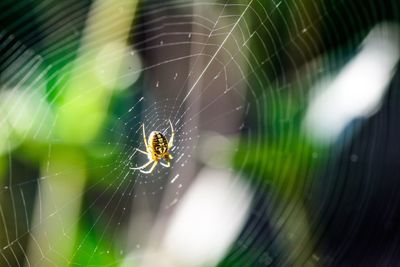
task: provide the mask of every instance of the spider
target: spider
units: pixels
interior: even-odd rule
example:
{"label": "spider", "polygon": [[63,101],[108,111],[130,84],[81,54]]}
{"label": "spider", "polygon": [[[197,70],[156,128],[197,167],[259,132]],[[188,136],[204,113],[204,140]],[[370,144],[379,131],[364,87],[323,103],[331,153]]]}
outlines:
{"label": "spider", "polygon": [[[146,152],[136,148],[136,152],[137,151],[148,156],[148,162],[143,165],[139,167],[134,167],[136,168],[131,167],[130,169],[135,170],[140,170],[140,172],[148,174],[152,172],[158,163],[165,167],[170,167],[170,160],[173,158],[169,152],[169,151],[173,146],[173,142],[175,131],[174,133],[173,125],[169,119],[169,123],[171,128],[171,136],[169,142],[167,139],[161,132],[156,131],[152,131],[149,136],[148,141],[146,141],[145,128],[144,124],[142,124],[143,131],[143,135],[144,143],[146,147]],[[146,171],[142,170],[145,168],[152,163],[153,163],[150,169]],[[160,162],[163,158],[167,163]]]}

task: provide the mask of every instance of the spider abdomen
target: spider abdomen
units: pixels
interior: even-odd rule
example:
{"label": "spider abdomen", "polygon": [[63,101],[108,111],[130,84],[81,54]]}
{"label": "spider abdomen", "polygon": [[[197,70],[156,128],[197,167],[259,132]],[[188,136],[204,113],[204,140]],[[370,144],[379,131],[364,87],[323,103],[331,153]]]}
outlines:
{"label": "spider abdomen", "polygon": [[[135,170],[140,170],[141,173],[145,173],[147,174],[152,172],[158,163],[165,167],[170,168],[170,160],[173,158],[170,154],[168,150],[173,147],[173,142],[175,133],[173,127],[172,122],[169,120],[171,131],[171,136],[169,142],[167,139],[161,132],[156,131],[152,131],[147,141],[146,139],[145,128],[144,124],[142,125],[144,142],[146,146],[146,151],[143,151],[137,148],[136,147],[135,152],[139,152],[143,154],[147,155],[149,161],[142,166],[138,167],[130,167],[130,169]],[[142,170],[149,165],[152,164],[149,170],[146,171]],[[160,162],[162,160],[165,162]]]}
{"label": "spider abdomen", "polygon": [[158,158],[162,158],[168,150],[168,141],[164,135],[160,132],[156,131],[152,131],[149,137],[148,143],[151,148],[152,151],[154,156]]}

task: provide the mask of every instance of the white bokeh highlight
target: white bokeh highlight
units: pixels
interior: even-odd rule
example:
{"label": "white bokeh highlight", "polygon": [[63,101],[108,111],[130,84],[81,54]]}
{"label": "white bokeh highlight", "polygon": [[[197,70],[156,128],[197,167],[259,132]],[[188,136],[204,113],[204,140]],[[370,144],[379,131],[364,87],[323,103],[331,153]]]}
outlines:
{"label": "white bokeh highlight", "polygon": [[166,252],[171,257],[177,260],[183,266],[214,266],[225,254],[233,242],[238,236],[248,215],[252,197],[252,193],[248,185],[241,178],[235,178],[233,174],[224,170],[204,169],[181,200],[168,226],[162,246],[162,250]]}
{"label": "white bokeh highlight", "polygon": [[304,124],[306,132],[316,141],[322,143],[331,143],[335,141],[349,124],[355,119],[368,117],[378,110],[380,106],[387,88],[393,76],[395,67],[400,55],[399,42],[399,29],[398,25],[382,24],[377,26],[372,30],[364,41],[361,47],[361,51],[342,69],[335,79],[320,86],[307,111]]}

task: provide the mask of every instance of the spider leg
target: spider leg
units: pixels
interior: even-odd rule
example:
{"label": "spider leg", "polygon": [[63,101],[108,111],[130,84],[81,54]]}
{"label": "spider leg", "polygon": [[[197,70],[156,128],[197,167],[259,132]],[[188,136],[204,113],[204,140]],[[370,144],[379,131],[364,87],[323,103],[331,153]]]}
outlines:
{"label": "spider leg", "polygon": [[173,145],[174,137],[175,133],[171,120],[169,120],[170,125],[171,129],[171,133],[172,131],[170,139],[168,143],[168,148],[171,148]]}
{"label": "spider leg", "polygon": [[153,162],[153,160],[149,160],[148,162],[143,165],[139,167],[133,168],[134,167],[130,167],[130,169],[135,170],[141,170],[146,167]]}
{"label": "spider leg", "polygon": [[147,174],[151,173],[154,169],[156,166],[158,162],[156,161],[155,160],[151,168],[147,171],[140,170],[140,172]]}
{"label": "spider leg", "polygon": [[147,150],[148,148],[147,139],[146,141],[147,137],[146,139],[145,129],[144,122],[142,125],[143,133],[143,135],[144,143]]}
{"label": "spider leg", "polygon": [[144,151],[137,148],[136,147],[136,151],[140,152],[140,153],[148,155],[148,153]]}
{"label": "spider leg", "polygon": [[168,168],[169,166],[170,168],[170,163],[171,162],[167,161],[167,164],[166,164],[162,162],[160,162],[161,165]]}

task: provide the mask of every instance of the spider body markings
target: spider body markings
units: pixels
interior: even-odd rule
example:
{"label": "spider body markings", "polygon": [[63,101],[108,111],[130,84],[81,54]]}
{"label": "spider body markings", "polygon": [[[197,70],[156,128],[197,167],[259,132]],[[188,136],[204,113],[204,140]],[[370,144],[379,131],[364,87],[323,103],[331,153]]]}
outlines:
{"label": "spider body markings", "polygon": [[[149,136],[148,140],[146,140],[145,127],[142,123],[143,133],[143,137],[144,143],[146,147],[146,152],[136,148],[136,152],[137,151],[143,154],[146,154],[148,158],[148,162],[143,165],[139,167],[131,168],[129,169],[136,170],[140,170],[140,172],[148,174],[152,172],[158,163],[165,167],[170,167],[170,160],[173,158],[169,152],[169,151],[173,146],[174,135],[175,133],[171,121],[169,120],[170,125],[171,129],[171,136],[169,142],[167,139],[161,132],[156,131],[152,131]],[[152,163],[153,163],[150,169],[146,171],[142,170],[150,165]],[[160,161],[165,159],[166,164]]]}

